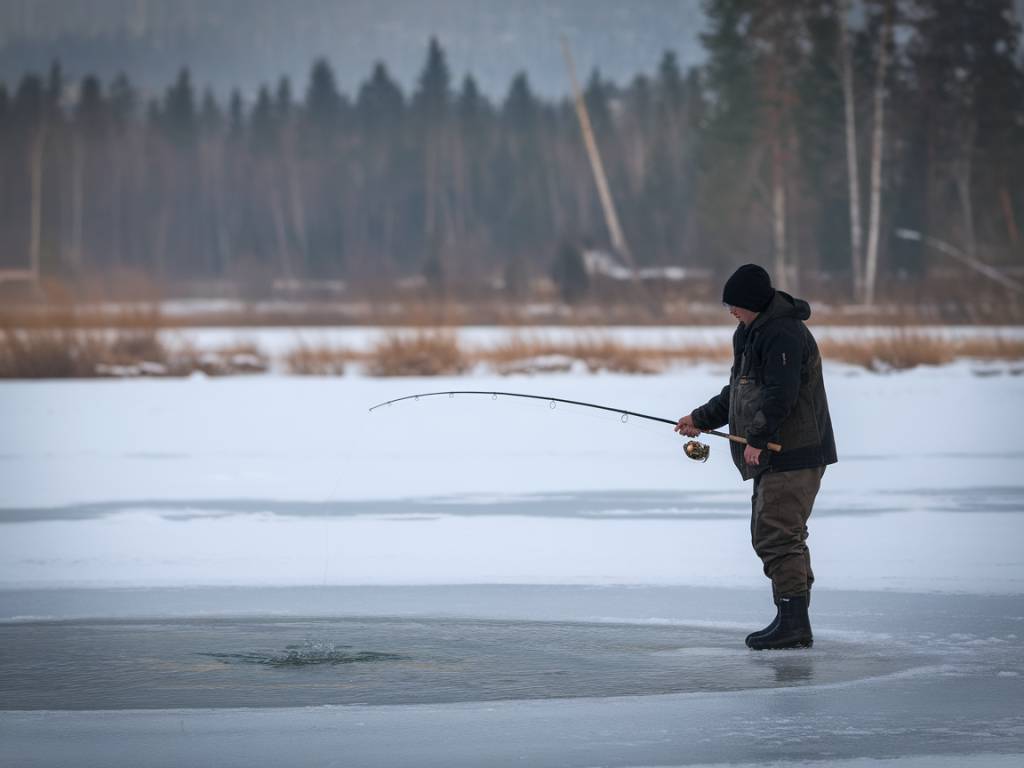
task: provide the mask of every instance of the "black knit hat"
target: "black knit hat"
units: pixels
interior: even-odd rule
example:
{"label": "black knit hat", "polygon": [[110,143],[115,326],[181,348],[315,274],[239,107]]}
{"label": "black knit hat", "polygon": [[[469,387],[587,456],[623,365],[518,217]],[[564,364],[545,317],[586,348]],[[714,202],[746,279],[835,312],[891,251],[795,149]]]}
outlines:
{"label": "black knit hat", "polygon": [[725,283],[722,300],[725,304],[750,310],[756,312],[761,312],[767,308],[775,294],[769,275],[763,267],[753,264],[747,264],[738,268]]}

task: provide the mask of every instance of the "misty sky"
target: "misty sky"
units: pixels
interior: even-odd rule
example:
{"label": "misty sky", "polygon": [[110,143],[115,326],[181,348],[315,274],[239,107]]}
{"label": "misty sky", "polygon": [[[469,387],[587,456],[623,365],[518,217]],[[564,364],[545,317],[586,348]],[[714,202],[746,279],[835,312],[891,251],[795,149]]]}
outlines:
{"label": "misty sky", "polygon": [[261,84],[287,74],[302,90],[313,58],[326,55],[334,65],[341,87],[351,94],[368,75],[375,61],[383,60],[408,91],[422,66],[429,37],[436,34],[447,52],[456,84],[468,70],[474,74],[483,90],[493,97],[503,96],[514,73],[524,69],[541,95],[564,95],[568,86],[558,38],[563,34],[569,39],[582,74],[597,66],[605,77],[624,83],[640,72],[653,72],[664,50],[675,49],[684,68],[703,59],[699,38],[703,17],[699,0],[515,0],[293,0],[290,4],[271,0],[0,0],[0,78],[12,85],[29,69],[44,70],[57,57],[72,79],[93,71],[106,79],[123,70],[146,91],[162,91],[181,67],[188,64],[198,85],[211,84],[220,93],[237,84],[250,94]]}

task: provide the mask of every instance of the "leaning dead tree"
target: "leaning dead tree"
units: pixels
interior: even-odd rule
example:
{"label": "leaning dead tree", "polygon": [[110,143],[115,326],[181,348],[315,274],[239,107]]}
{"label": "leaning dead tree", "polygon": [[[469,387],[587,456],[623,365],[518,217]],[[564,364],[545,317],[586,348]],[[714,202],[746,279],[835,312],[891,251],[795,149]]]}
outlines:
{"label": "leaning dead tree", "polygon": [[593,173],[606,223],[613,246],[635,272],[635,265],[620,224],[614,204],[583,96],[578,84],[574,64],[567,40],[563,36],[562,47],[568,71],[576,110],[588,157]]}

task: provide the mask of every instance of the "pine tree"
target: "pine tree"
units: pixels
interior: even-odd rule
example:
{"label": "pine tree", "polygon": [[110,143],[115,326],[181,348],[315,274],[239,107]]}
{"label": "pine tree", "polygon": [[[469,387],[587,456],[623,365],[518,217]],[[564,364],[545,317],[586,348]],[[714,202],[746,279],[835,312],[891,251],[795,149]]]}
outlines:
{"label": "pine tree", "polygon": [[382,62],[377,62],[370,77],[360,88],[356,104],[356,110],[363,129],[368,137],[381,137],[397,130],[402,124],[405,108],[405,100],[400,86],[393,80]]}
{"label": "pine tree", "polygon": [[294,106],[290,79],[286,76],[279,79],[274,98],[274,110],[276,120],[281,124],[287,123],[291,119]]}
{"label": "pine tree", "polygon": [[610,104],[612,86],[603,80],[599,70],[595,68],[591,73],[584,91],[584,100],[598,142],[603,144],[602,137],[606,138],[613,129]]}
{"label": "pine tree", "polygon": [[481,93],[475,79],[468,73],[463,80],[456,102],[458,117],[464,131],[473,132],[480,128],[489,111],[489,105],[486,99]]}
{"label": "pine tree", "polygon": [[204,136],[215,136],[220,134],[224,124],[224,117],[213,93],[210,88],[205,88],[202,97],[199,112],[199,123],[201,131]]}
{"label": "pine tree", "polygon": [[755,256],[762,259],[766,249],[750,247],[755,242],[765,242],[767,235],[763,230],[763,221],[752,215],[753,184],[762,159],[755,145],[755,131],[759,117],[760,103],[755,81],[756,63],[753,47],[747,37],[753,18],[753,3],[749,0],[707,0],[704,5],[708,31],[700,37],[708,54],[704,80],[708,95],[707,115],[700,141],[701,195],[699,201],[700,240],[710,265],[724,273],[734,265]]}
{"label": "pine tree", "polygon": [[250,115],[249,122],[249,135],[252,149],[257,153],[273,152],[276,148],[278,123],[276,111],[268,86],[264,85],[259,88],[256,101]]}
{"label": "pine tree", "polygon": [[161,119],[165,134],[172,143],[181,146],[189,145],[195,140],[197,120],[194,93],[188,69],[182,69],[174,85],[169,88],[165,96]]}
{"label": "pine tree", "polygon": [[322,58],[315,61],[311,70],[309,85],[307,90],[305,104],[306,112],[309,122],[314,126],[325,131],[335,130],[340,124],[344,106],[342,97],[338,90],[334,74],[329,62]]}
{"label": "pine tree", "polygon": [[109,99],[112,118],[116,125],[123,128],[127,123],[135,118],[138,105],[138,98],[135,90],[125,74],[119,74],[114,79],[109,89]]}
{"label": "pine tree", "polygon": [[450,74],[445,55],[437,39],[432,37],[429,43],[426,62],[419,78],[417,88],[413,97],[413,107],[419,119],[428,123],[438,123],[447,116],[451,100]]}
{"label": "pine tree", "polygon": [[78,127],[88,138],[96,138],[104,129],[107,113],[107,107],[102,92],[102,85],[96,76],[89,75],[82,80],[78,102],[75,111],[75,120]]}
{"label": "pine tree", "polygon": [[232,143],[237,143],[243,135],[245,130],[245,112],[243,100],[239,89],[233,89],[229,97],[228,120],[228,134],[231,139]]}
{"label": "pine tree", "polygon": [[939,239],[950,241],[973,259],[982,241],[1010,245],[1019,238],[1019,202],[1015,204],[1009,191],[1018,184],[1011,178],[1013,162],[1022,135],[1021,118],[1024,108],[1024,74],[1017,59],[1020,27],[1014,22],[1010,0],[936,0],[926,3],[920,0],[915,3],[915,20],[909,50],[915,77],[920,84],[916,102],[917,132],[932,150],[919,171],[927,180],[923,229]]}
{"label": "pine tree", "polygon": [[506,130],[525,139],[536,130],[540,111],[537,101],[531,90],[527,76],[523,71],[515,75],[511,83],[508,93],[502,106],[502,119]]}

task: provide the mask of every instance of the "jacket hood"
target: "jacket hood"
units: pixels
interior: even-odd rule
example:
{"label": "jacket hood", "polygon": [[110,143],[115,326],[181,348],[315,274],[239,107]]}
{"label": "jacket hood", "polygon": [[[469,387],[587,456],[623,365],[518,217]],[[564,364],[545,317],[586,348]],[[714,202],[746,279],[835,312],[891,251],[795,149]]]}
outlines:
{"label": "jacket hood", "polygon": [[809,304],[804,300],[796,298],[781,290],[776,290],[773,298],[767,308],[759,314],[750,328],[758,327],[774,319],[788,317],[805,321],[809,318],[811,313]]}

